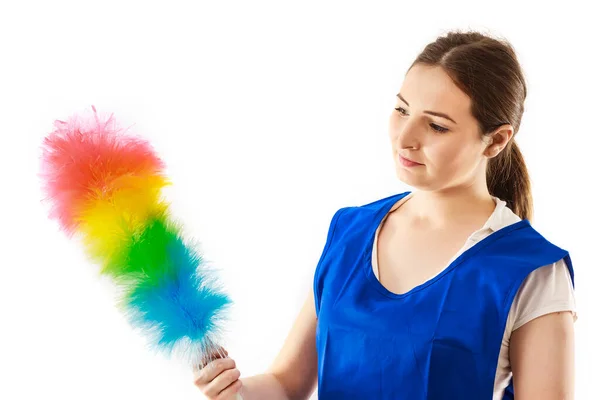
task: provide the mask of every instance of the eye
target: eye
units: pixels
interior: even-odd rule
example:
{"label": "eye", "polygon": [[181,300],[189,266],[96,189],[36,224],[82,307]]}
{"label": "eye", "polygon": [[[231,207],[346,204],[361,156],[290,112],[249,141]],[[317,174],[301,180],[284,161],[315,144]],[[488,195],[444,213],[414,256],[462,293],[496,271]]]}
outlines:
{"label": "eye", "polygon": [[402,114],[402,115],[406,115],[406,110],[404,108],[400,107],[396,107],[395,110],[396,110]]}
{"label": "eye", "polygon": [[[432,123],[430,125],[434,131],[441,133],[444,133],[448,131],[449,129],[440,126]],[[402,115],[407,115],[407,113],[405,109],[401,107],[396,107],[395,110],[399,112]]]}
{"label": "eye", "polygon": [[433,123],[429,125],[437,132],[443,133],[448,131],[449,130],[448,128],[444,128]]}

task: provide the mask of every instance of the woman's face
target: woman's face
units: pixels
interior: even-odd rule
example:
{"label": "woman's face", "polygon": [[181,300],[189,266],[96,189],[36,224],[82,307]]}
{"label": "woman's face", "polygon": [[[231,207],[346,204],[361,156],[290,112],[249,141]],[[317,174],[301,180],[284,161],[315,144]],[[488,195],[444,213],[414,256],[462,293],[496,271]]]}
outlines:
{"label": "woman's face", "polygon": [[[483,153],[487,145],[479,133],[477,123],[470,111],[471,99],[456,86],[442,68],[419,65],[415,65],[406,75],[389,121],[389,131],[398,179],[411,186],[423,190],[440,190],[457,186],[470,185],[482,177],[485,184],[486,158]],[[407,162],[406,158],[419,164]]]}

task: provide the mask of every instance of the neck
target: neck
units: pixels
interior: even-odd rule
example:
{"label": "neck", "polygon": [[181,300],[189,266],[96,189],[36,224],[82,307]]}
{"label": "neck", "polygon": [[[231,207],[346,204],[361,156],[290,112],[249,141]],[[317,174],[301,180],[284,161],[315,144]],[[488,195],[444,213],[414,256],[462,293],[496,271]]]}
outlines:
{"label": "neck", "polygon": [[458,223],[472,223],[478,225],[482,225],[492,213],[495,207],[495,203],[485,185],[471,185],[467,187],[457,187],[445,189],[437,191],[420,191],[414,192],[413,196],[406,204],[415,222],[422,223],[435,227],[440,227]]}

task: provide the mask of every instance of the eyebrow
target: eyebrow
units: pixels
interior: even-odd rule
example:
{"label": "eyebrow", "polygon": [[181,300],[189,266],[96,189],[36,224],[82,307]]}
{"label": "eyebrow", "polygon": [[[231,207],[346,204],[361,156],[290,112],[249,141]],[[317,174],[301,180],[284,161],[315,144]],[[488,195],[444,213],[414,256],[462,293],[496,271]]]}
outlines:
{"label": "eyebrow", "polygon": [[[446,114],[438,112],[427,110],[423,112],[424,113],[440,117],[447,119],[451,121],[455,124],[457,124],[451,117]],[[408,102],[404,99],[400,93],[399,92],[396,96],[405,103],[408,105],[406,106],[410,106]]]}

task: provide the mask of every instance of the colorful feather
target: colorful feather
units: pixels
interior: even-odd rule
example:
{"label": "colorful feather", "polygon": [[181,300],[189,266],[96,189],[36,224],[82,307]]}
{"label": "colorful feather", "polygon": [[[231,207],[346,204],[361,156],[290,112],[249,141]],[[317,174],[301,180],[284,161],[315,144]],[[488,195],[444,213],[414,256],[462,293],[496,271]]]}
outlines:
{"label": "colorful feather", "polygon": [[223,323],[231,301],[223,292],[216,275],[207,266],[197,247],[184,240],[181,228],[170,215],[168,205],[161,197],[161,190],[170,183],[164,173],[164,165],[146,140],[129,135],[117,126],[112,115],[102,120],[93,106],[93,119],[75,115],[67,121],[56,121],[54,130],[45,138],[42,148],[42,176],[47,199],[50,203],[50,217],[57,220],[68,236],[80,235],[87,254],[101,266],[100,273],[109,277],[120,287],[122,295],[118,304],[132,325],[147,334],[154,349],[170,354],[177,352],[192,365],[205,363],[210,354],[218,352]]}

